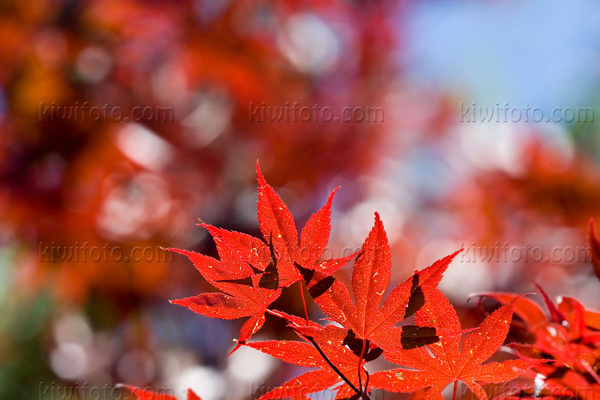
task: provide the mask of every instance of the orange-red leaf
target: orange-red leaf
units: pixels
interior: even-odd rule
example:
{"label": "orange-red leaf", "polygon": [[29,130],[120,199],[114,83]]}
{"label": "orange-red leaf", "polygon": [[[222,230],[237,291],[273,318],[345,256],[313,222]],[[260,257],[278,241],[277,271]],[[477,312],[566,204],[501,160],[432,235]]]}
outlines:
{"label": "orange-red leaf", "polygon": [[345,285],[332,278],[324,279],[309,286],[309,291],[319,306],[328,317],[354,333],[357,338],[369,340],[385,350],[401,347],[409,348],[437,341],[438,339],[435,329],[423,327],[396,327],[395,325],[416,312],[424,304],[424,293],[436,287],[449,264],[458,252],[446,257],[415,275],[394,289],[384,301],[384,295],[389,285],[391,270],[391,256],[386,233],[380,218],[376,212],[374,225],[362,247],[353,269],[352,282],[354,301]]}
{"label": "orange-red leaf", "polygon": [[[371,376],[372,387],[406,393],[425,389],[420,398],[429,399],[441,399],[441,391],[452,382],[463,381],[479,399],[487,399],[485,392],[478,382],[495,383],[505,382],[516,378],[528,369],[528,363],[523,360],[511,360],[498,363],[481,364],[492,356],[503,343],[507,335],[517,299],[516,297],[508,304],[498,309],[484,320],[477,330],[466,335],[460,348],[460,335],[453,334],[443,335],[440,341],[429,346],[408,350],[401,350],[385,354],[388,360],[404,367],[376,373]],[[429,292],[426,305],[417,314],[416,321],[419,326],[433,326],[442,331],[460,331],[460,323],[454,309],[444,295],[439,290]]]}
{"label": "orange-red leaf", "polygon": [[188,257],[204,278],[220,292],[216,293],[204,293],[171,302],[187,307],[195,312],[212,318],[233,319],[248,317],[241,330],[239,342],[243,343],[263,326],[267,309],[280,295],[282,289],[309,275],[329,276],[353,257],[327,260],[315,265],[323,253],[329,239],[331,206],[336,189],[331,194],[326,204],[309,219],[301,234],[301,250],[299,247],[296,226],[290,211],[273,189],[265,180],[257,163],[258,184],[258,221],[266,243],[259,239],[242,233],[229,231],[203,223],[198,224],[207,229],[215,242],[219,256],[219,260],[200,254],[184,250],[170,249]]}

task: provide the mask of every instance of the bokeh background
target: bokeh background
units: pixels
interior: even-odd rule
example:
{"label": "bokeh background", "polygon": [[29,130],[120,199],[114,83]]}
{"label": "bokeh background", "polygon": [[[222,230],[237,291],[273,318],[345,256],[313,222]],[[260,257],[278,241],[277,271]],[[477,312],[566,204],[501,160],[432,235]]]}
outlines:
{"label": "bokeh background", "polygon": [[[586,229],[590,217],[600,218],[600,3],[594,0],[566,1],[525,0],[487,1],[400,0],[306,1],[276,0],[89,0],[1,0],[0,15],[0,399],[126,399],[126,393],[113,388],[119,382],[172,389],[179,396],[190,386],[206,400],[253,398],[251,394],[300,372],[245,348],[226,359],[240,324],[207,319],[168,303],[168,299],[192,295],[208,289],[186,258],[162,253],[161,247],[178,247],[215,255],[213,242],[196,223],[198,218],[217,226],[257,235],[255,160],[302,225],[334,187],[341,186],[333,206],[332,255],[360,246],[372,224],[374,211],[380,211],[393,249],[394,279],[399,280],[462,247],[469,249],[452,264],[441,285],[467,325],[478,323],[467,296],[472,292],[499,290],[530,292],[534,278],[552,295],[576,295],[588,308],[600,308],[599,283],[581,247],[587,246]],[[293,104],[310,107],[381,107],[384,121],[325,122],[255,121],[250,114],[251,104],[270,106]],[[593,109],[594,120],[566,122],[464,122],[460,104],[470,106],[536,107],[549,116],[555,107]],[[134,122],[66,118],[59,108],[85,105],[118,107],[126,113],[137,107],[168,107],[174,114],[168,121],[150,116]],[[85,251],[106,246],[128,255],[135,247],[152,250],[141,261],[50,256],[48,247]],[[260,336],[282,338],[288,335],[276,321],[269,321]],[[297,299],[289,295],[277,305],[298,309]],[[539,250],[526,261],[525,245]],[[502,246],[509,249],[508,256],[495,258]]]}

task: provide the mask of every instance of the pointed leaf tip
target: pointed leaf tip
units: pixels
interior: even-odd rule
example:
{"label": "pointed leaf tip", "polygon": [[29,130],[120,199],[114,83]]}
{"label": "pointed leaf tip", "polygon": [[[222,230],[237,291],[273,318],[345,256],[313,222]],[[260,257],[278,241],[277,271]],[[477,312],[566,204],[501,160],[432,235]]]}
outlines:
{"label": "pointed leaf tip", "polygon": [[201,399],[192,389],[188,389],[187,393],[188,397],[188,400],[201,400]]}
{"label": "pointed leaf tip", "polygon": [[243,345],[245,345],[245,342],[242,342],[234,339],[234,342],[237,342],[235,347],[227,354],[226,358],[228,358],[235,352]]}
{"label": "pointed leaf tip", "polygon": [[550,314],[552,320],[557,323],[561,324],[567,320],[565,316],[558,308],[543,288],[533,280],[532,281],[533,284],[542,296],[545,304]]}
{"label": "pointed leaf tip", "polygon": [[375,217],[375,221],[379,222],[380,223],[382,222],[381,219],[379,212],[375,211],[374,213]]}
{"label": "pointed leaf tip", "polygon": [[257,160],[256,165],[256,171],[259,182],[263,182],[265,181],[260,168],[259,160]]}

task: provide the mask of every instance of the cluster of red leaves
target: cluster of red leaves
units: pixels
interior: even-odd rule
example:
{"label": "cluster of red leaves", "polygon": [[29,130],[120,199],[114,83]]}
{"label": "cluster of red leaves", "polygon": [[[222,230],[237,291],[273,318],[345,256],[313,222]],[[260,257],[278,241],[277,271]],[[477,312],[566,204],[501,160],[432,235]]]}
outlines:
{"label": "cluster of red leaves", "polygon": [[568,297],[559,297],[555,304],[540,286],[536,286],[544,300],[549,315],[547,316],[538,304],[527,298],[521,298],[511,293],[494,293],[485,295],[495,299],[502,303],[509,301],[516,302],[515,313],[519,318],[513,322],[513,332],[519,342],[508,345],[523,359],[529,360],[532,366],[527,373],[534,381],[534,385],[524,384],[512,389],[507,398],[515,399],[519,398],[572,399],[592,399],[600,396],[600,380],[598,373],[600,366],[600,314],[586,309],[578,300]]}
{"label": "cluster of red leaves", "polygon": [[[323,207],[308,220],[299,237],[292,215],[281,199],[266,182],[257,166],[259,188],[258,219],[264,240],[201,223],[211,234],[216,244],[220,260],[185,250],[172,249],[187,256],[198,270],[218,291],[172,301],[207,317],[227,319],[249,318],[242,327],[236,348],[245,345],[295,365],[316,368],[288,381],[262,396],[261,400],[291,397],[306,399],[308,394],[328,389],[337,390],[336,399],[369,399],[371,388],[413,394],[413,399],[443,399],[442,390],[452,383],[456,399],[457,385],[460,380],[480,399],[489,398],[481,384],[508,382],[526,373],[538,375],[532,394],[525,389],[511,394],[512,398],[535,397],[556,387],[580,386],[585,382],[597,395],[600,382],[597,373],[600,342],[600,314],[585,310],[576,300],[563,298],[556,307],[540,287],[551,316],[547,318],[536,303],[519,295],[508,293],[485,294],[505,304],[492,313],[476,328],[463,330],[455,309],[437,286],[457,252],[437,261],[390,290],[391,253],[383,223],[376,212],[374,225],[360,251],[350,257],[319,261],[329,239],[331,206],[335,190]],[[263,325],[267,313],[285,320],[301,340],[253,342],[248,341]],[[521,324],[527,334],[522,343],[509,345],[520,358],[498,362],[487,362],[507,339],[514,311],[521,319],[514,324]],[[304,318],[269,308],[281,293],[296,282],[300,288],[300,296],[305,307]],[[331,323],[323,326],[309,319],[303,289],[304,284],[314,301]],[[369,374],[365,364],[382,356],[401,367]],[[350,291],[333,273],[355,257]],[[414,325],[399,324],[414,315]],[[156,395],[153,399],[171,399]],[[189,399],[197,398],[191,392]]]}
{"label": "cluster of red leaves", "polygon": [[[586,309],[579,301],[571,297],[558,297],[556,304],[540,286],[534,283],[543,298],[548,314],[544,313],[538,304],[527,298],[522,298],[512,293],[493,293],[481,295],[493,298],[501,303],[516,302],[515,313],[519,318],[513,322],[513,330],[515,338],[520,343],[511,343],[510,347],[522,358],[530,361],[532,367],[527,373],[534,381],[534,386],[523,384],[512,389],[509,398],[577,399],[587,400],[600,397],[600,378],[598,374],[600,370],[600,313]],[[596,234],[594,221],[590,220],[590,245],[592,253],[592,261],[596,272],[600,277],[600,242]]]}

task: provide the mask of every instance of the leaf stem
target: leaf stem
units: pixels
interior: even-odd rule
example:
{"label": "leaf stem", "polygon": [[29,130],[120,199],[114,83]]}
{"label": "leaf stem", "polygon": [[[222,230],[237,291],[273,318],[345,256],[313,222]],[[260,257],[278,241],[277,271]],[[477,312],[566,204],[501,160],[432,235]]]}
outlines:
{"label": "leaf stem", "polygon": [[359,359],[358,368],[358,376],[359,386],[361,393],[361,397],[365,400],[366,400],[366,393],[367,389],[366,384],[363,391],[362,380],[361,375],[363,367],[363,358],[365,351],[366,343],[365,339],[362,339],[362,347]]}
{"label": "leaf stem", "polygon": [[454,382],[453,391],[453,395],[452,400],[456,400],[457,388],[458,381],[456,379]]}
{"label": "leaf stem", "polygon": [[309,319],[307,309],[307,307],[304,294],[303,285],[303,281],[301,280],[298,281],[302,301],[304,309],[307,325],[308,327],[309,323]]}

